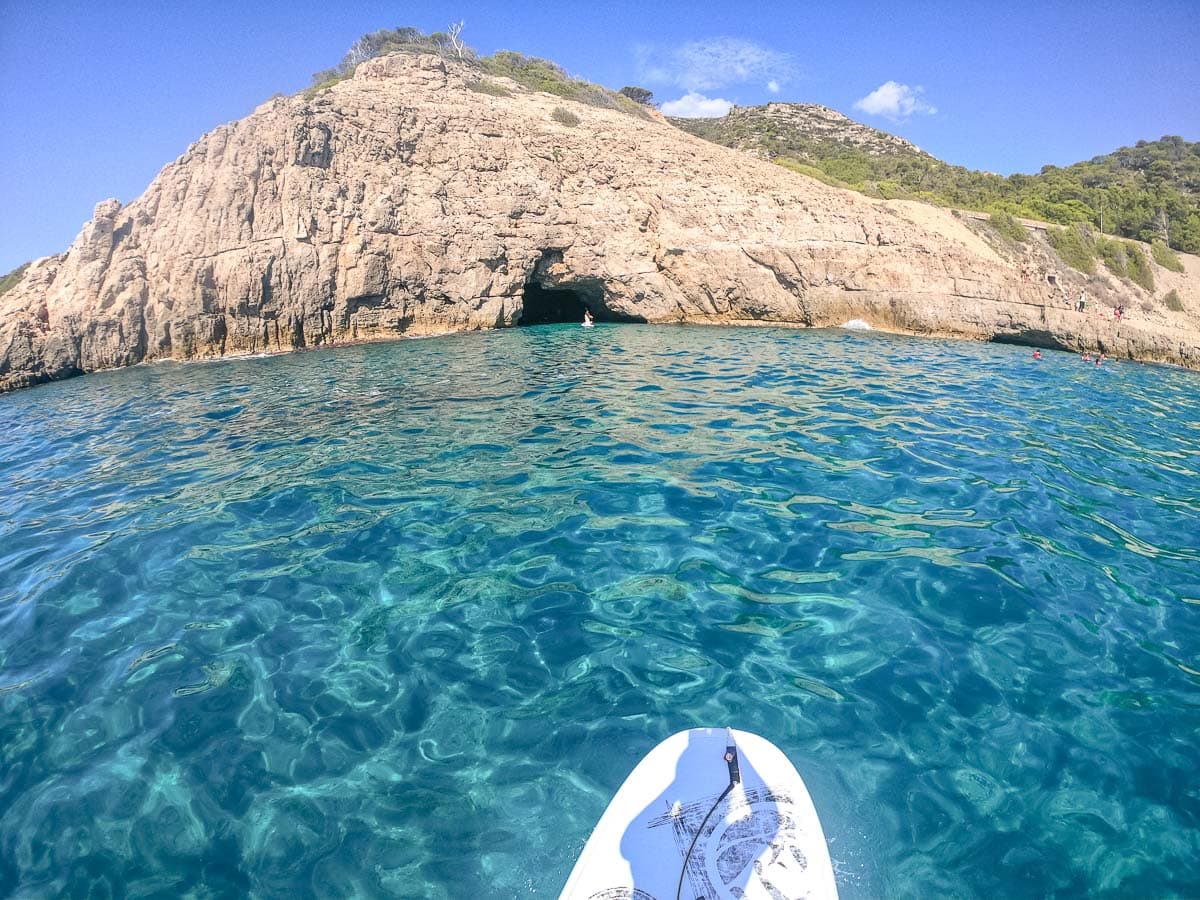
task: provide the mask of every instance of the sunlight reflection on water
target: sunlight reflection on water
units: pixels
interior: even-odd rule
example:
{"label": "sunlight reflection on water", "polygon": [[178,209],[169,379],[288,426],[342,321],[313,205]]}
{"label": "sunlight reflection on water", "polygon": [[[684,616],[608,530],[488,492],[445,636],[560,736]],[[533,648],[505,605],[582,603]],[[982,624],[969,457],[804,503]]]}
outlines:
{"label": "sunlight reflection on water", "polygon": [[142,367],[1,396],[0,400],[0,894],[250,892],[266,895],[556,896],[591,827],[634,762],[664,736],[692,725],[730,725],[763,734],[785,750],[810,784],[846,897],[1082,893],[1187,894],[1200,880],[1200,800],[1193,786],[1200,758],[1200,591],[1196,523],[1200,497],[1200,381],[1193,373],[1121,363],[1098,370],[1056,352],[1035,365],[1020,348],[855,333],[607,326],[547,327],[199,365]]}

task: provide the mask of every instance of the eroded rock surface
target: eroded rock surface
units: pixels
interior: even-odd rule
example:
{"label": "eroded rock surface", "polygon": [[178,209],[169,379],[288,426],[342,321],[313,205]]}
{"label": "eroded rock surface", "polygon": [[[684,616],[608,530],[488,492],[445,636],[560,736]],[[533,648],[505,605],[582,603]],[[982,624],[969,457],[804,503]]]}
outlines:
{"label": "eroded rock surface", "polygon": [[[245,119],[212,130],[160,173],[144,194],[127,206],[105,200],[66,253],[34,262],[16,287],[0,298],[0,390],[162,357],[197,358],[512,325],[521,318],[526,284],[571,289],[602,317],[664,322],[835,324],[862,318],[876,327],[919,333],[1020,341],[1200,366],[1200,260],[1188,256],[1185,276],[1155,270],[1164,291],[1175,286],[1186,311],[1173,313],[1128,282],[1104,278],[1088,287],[1130,310],[1119,324],[1102,303],[1079,315],[1060,301],[1062,289],[1076,295],[1084,277],[1065,271],[1051,287],[1045,277],[1055,265],[1043,248],[1008,246],[948,211],[910,202],[878,201],[830,187],[687,135],[661,120],[574,104],[500,80],[511,97],[470,90],[479,73],[433,56],[396,55],[364,62],[354,77],[312,97],[276,98]],[[582,120],[572,128],[550,118],[564,104]]]}

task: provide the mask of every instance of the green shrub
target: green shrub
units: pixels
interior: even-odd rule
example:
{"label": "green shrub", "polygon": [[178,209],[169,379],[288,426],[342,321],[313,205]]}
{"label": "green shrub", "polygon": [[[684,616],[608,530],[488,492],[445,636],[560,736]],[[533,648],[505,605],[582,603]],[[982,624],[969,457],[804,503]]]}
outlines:
{"label": "green shrub", "polygon": [[489,80],[481,79],[476,81],[470,82],[466,85],[468,89],[477,93],[500,97],[508,97],[512,96],[511,92],[501,85]]}
{"label": "green shrub", "polygon": [[481,67],[488,73],[508,78],[531,89],[564,96],[569,92],[568,86],[570,79],[562,68],[551,61],[534,57],[528,57],[514,51],[500,50],[490,57],[486,57],[480,60]]}
{"label": "green shrub", "polygon": [[823,170],[790,157],[778,157],[772,160],[773,163],[788,170],[802,174],[815,179],[830,186],[847,189],[851,186],[828,174]]}
{"label": "green shrub", "polygon": [[1124,242],[1108,238],[1102,235],[1096,238],[1096,248],[1097,252],[1109,270],[1114,274],[1120,277],[1128,277],[1128,261]]}
{"label": "green shrub", "polygon": [[1065,264],[1079,271],[1089,274],[1095,274],[1095,243],[1090,228],[1082,225],[1075,225],[1064,229],[1047,228],[1047,238]]}
{"label": "green shrub", "polygon": [[[898,182],[889,179],[885,179],[874,183],[874,192],[880,197],[885,200],[896,199],[902,199],[907,195]],[[871,187],[870,183],[865,187]]]}
{"label": "green shrub", "polygon": [[1183,312],[1183,305],[1176,289],[1172,289],[1163,299],[1168,309],[1177,312]]}
{"label": "green shrub", "polygon": [[638,86],[624,86],[618,93],[641,105],[648,106],[654,105],[653,96],[653,92],[645,88]]}
{"label": "green shrub", "polygon": [[30,263],[26,262],[20,266],[0,278],[0,295],[3,295],[20,283]]}
{"label": "green shrub", "polygon": [[589,82],[572,78],[555,62],[535,57],[528,57],[513,51],[501,50],[489,57],[478,58],[477,64],[486,72],[495,76],[506,77],[532,90],[548,93],[569,100],[603,108],[614,109],[646,118],[650,116],[644,106],[625,96]]}
{"label": "green shrub", "polygon": [[610,94],[615,104],[614,108],[618,109],[628,114],[635,115],[641,118],[653,118],[647,111],[651,107],[638,103],[624,95],[619,94],[613,94],[605,89],[601,89]]}
{"label": "green shrub", "polygon": [[834,157],[817,160],[815,164],[832,177],[859,188],[869,180],[873,180],[869,160],[861,156],[851,153],[847,153]]}
{"label": "green shrub", "polygon": [[1152,243],[1152,254],[1155,261],[1160,266],[1171,271],[1180,273],[1184,272],[1184,266],[1178,256],[1160,239],[1155,239]]}
{"label": "green shrub", "polygon": [[1127,272],[1129,279],[1149,292],[1153,292],[1155,287],[1153,273],[1148,260],[1141,247],[1135,244],[1126,244]]}
{"label": "green shrub", "polygon": [[324,70],[313,75],[313,84],[303,92],[304,99],[310,99],[318,93],[326,90],[349,77],[349,74],[339,74],[334,70]]}
{"label": "green shrub", "polygon": [[574,127],[580,124],[581,120],[578,116],[571,112],[560,107],[555,107],[551,114],[551,118],[555,121],[569,127]]}
{"label": "green shrub", "polygon": [[1003,211],[991,212],[990,224],[997,233],[1012,240],[1023,243],[1028,240],[1028,234],[1024,226],[1010,213]]}

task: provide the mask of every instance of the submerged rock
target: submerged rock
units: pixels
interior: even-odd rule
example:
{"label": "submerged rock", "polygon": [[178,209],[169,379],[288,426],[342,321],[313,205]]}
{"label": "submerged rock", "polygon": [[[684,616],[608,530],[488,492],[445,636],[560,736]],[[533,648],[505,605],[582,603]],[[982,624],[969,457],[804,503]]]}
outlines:
{"label": "submerged rock", "polygon": [[835,325],[857,318],[875,328],[1079,348],[1200,367],[1200,323],[1196,316],[1200,261],[1188,257],[1186,275],[1176,277],[1187,313],[1159,311],[1128,281],[1110,288],[1136,313],[1121,322],[1076,313],[1058,300],[1075,282],[1028,277],[1031,263],[950,211],[906,201],[879,201],[832,187],[690,136],[658,118],[570,103],[580,123],[568,126],[551,115],[565,100],[496,78],[505,91],[469,89],[484,77],[473,68],[432,55],[401,54],[365,61],[354,76],[314,95],[273,99],[245,119],[214,129],[163,170],[140,198],[125,206],[105,200],[66,253],[32,263],[17,286],[0,297],[0,390],[160,358],[204,358],[520,324],[533,302],[554,302],[553,316],[589,308],[599,318],[639,321]]}

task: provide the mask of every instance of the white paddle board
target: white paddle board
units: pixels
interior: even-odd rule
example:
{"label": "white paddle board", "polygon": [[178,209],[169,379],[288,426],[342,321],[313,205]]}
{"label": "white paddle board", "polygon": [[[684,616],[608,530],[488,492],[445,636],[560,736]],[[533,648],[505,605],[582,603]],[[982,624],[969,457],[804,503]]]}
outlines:
{"label": "white paddle board", "polygon": [[561,900],[717,900],[837,899],[836,883],[823,831],[806,787],[789,759],[769,741],[750,733],[728,729],[699,728],[677,733],[656,746],[634,769],[617,792],[587,842],[562,892]]}

